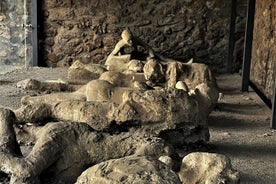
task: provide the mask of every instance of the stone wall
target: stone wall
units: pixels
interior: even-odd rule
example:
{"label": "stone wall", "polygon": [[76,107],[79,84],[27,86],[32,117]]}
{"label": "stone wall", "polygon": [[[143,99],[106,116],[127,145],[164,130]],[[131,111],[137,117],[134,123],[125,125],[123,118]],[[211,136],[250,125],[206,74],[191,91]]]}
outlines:
{"label": "stone wall", "polygon": [[106,57],[111,51],[118,40],[122,30],[127,27],[136,35],[140,37],[162,55],[183,61],[186,61],[192,57],[197,61],[209,64],[216,71],[221,72],[225,71],[228,43],[228,35],[230,11],[230,5],[231,1],[209,0],[134,0],[127,1],[119,0],[81,0],[83,1],[63,0],[56,1],[50,0],[43,0],[41,6],[43,9],[42,14],[43,18],[39,21],[44,23],[41,26],[42,33],[40,39],[40,49],[44,59],[43,63],[45,63],[49,66],[63,66],[70,65],[74,60],[79,59],[90,62],[99,63],[103,63]]}
{"label": "stone wall", "polygon": [[[0,5],[1,8],[0,13],[0,65],[21,66],[25,64],[25,29],[23,28],[24,18],[28,21],[29,17],[28,14],[31,12],[29,11],[30,5],[30,0],[25,0],[26,4],[26,16],[24,16],[24,0],[1,0]],[[27,40],[27,47],[30,47],[30,40]],[[31,55],[28,56],[31,57]]]}
{"label": "stone wall", "polygon": [[276,0],[266,0],[268,1],[257,0],[256,3],[255,21],[254,26],[253,44],[252,57],[251,70],[251,74],[250,78],[266,96],[270,99],[272,98],[274,86],[274,83],[276,75],[276,60],[275,62],[276,54]]}

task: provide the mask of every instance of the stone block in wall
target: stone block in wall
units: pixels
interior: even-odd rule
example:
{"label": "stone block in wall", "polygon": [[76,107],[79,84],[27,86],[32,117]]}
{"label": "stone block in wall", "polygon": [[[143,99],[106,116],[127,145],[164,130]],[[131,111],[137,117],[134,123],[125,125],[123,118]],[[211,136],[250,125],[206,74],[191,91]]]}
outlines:
{"label": "stone block in wall", "polygon": [[46,38],[45,40],[45,44],[49,46],[53,46],[55,43],[54,39],[52,38]]}
{"label": "stone block in wall", "polygon": [[47,18],[51,21],[63,20],[64,22],[64,20],[73,19],[76,17],[75,14],[75,10],[72,8],[55,8],[47,10],[49,13],[49,17]]}

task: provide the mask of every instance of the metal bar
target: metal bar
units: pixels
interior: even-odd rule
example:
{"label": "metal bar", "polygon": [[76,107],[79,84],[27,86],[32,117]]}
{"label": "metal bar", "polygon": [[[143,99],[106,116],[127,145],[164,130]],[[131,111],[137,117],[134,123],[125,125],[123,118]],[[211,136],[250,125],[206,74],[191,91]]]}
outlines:
{"label": "metal bar", "polygon": [[270,109],[272,108],[272,104],[270,99],[268,99],[264,93],[260,91],[258,87],[250,80],[249,79],[249,84],[250,86],[262,100]]}
{"label": "metal bar", "polygon": [[32,59],[32,66],[38,66],[38,29],[37,12],[37,0],[32,0],[32,10],[31,8],[32,14],[31,12],[32,18],[32,46],[33,50],[32,48],[33,53],[31,54],[33,54]]}
{"label": "metal bar", "polygon": [[247,18],[246,25],[245,39],[244,50],[243,60],[242,75],[242,91],[248,91],[249,87],[250,71],[251,60],[252,48],[253,31],[254,25],[254,20],[255,8],[256,0],[248,0]]}
{"label": "metal bar", "polygon": [[237,8],[237,0],[232,0],[231,9],[231,14],[229,32],[229,37],[228,54],[227,71],[227,72],[231,73],[232,72],[233,62],[233,56],[235,44],[235,28],[236,24]]}
{"label": "metal bar", "polygon": [[275,78],[274,87],[274,91],[272,99],[272,115],[270,127],[273,129],[276,129],[276,76]]}

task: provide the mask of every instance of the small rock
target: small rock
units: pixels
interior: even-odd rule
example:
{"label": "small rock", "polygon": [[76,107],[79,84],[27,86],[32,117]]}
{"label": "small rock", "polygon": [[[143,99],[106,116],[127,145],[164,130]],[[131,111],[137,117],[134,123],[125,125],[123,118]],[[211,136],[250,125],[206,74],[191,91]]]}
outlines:
{"label": "small rock", "polygon": [[240,176],[238,172],[232,168],[231,162],[229,158],[223,155],[210,153],[199,152],[195,152],[188,155],[183,158],[181,169],[179,173],[178,173],[181,180],[183,184],[200,183],[216,184],[219,183],[229,183],[234,184],[239,183]]}
{"label": "small rock", "polygon": [[129,156],[131,157],[126,157],[118,159],[109,160],[96,165],[88,169],[79,176],[76,184],[82,184],[111,183],[115,184],[124,183],[133,183],[146,184],[151,183],[168,184],[172,183],[177,184],[181,184],[181,183],[176,173],[175,173],[167,166],[161,162],[151,157],[144,157]]}

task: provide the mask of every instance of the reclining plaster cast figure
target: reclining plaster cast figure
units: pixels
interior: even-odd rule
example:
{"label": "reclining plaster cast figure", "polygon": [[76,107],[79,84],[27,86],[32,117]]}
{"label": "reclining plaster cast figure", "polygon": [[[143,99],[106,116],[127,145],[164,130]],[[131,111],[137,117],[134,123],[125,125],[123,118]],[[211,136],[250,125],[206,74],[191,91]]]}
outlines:
{"label": "reclining plaster cast figure", "polygon": [[[189,96],[187,92],[173,88],[169,89],[160,89],[140,91],[141,90],[134,90],[126,91],[125,88],[115,88],[109,83],[105,81],[95,80],[86,85],[89,99],[94,101],[86,101],[85,90],[78,96],[79,100],[74,99],[73,93],[62,94],[53,94],[41,96],[27,97],[22,99],[23,106],[19,109],[15,111],[16,116],[19,122],[26,122],[39,123],[46,120],[53,119],[63,121],[86,123],[98,131],[112,131],[114,125],[124,128],[125,130],[132,129],[138,132],[142,135],[149,136],[156,136],[167,137],[166,134],[172,131],[182,132],[177,141],[171,140],[170,136],[166,140],[174,145],[178,145],[202,140],[205,141],[209,140],[209,132],[206,124],[207,122],[208,111],[205,108],[204,111],[198,111],[203,107],[199,107],[198,99]],[[208,91],[204,94],[198,93],[199,100],[204,99],[206,94],[208,97]]]}
{"label": "reclining plaster cast figure", "polygon": [[[15,120],[13,112],[11,110],[0,108],[0,143],[1,147],[0,154],[0,170],[11,175],[11,183],[14,184],[38,184],[42,175],[48,176],[46,180],[56,183],[71,183],[75,182],[78,176],[89,166],[94,165],[100,162],[115,158],[119,158],[131,155],[144,155],[151,156],[157,159],[161,156],[165,155],[174,158],[179,159],[176,152],[160,138],[152,137],[147,138],[139,135],[134,132],[123,133],[116,135],[111,135],[104,133],[98,133],[85,123],[71,123],[65,122],[49,123],[43,127],[37,135],[37,140],[31,152],[25,157],[21,157],[20,149],[16,141],[14,131],[12,126]],[[1,146],[6,144],[6,147]]]}
{"label": "reclining plaster cast figure", "polygon": [[104,80],[107,81],[113,85],[117,87],[126,87],[138,89],[136,88],[135,87],[135,83],[144,83],[144,85],[147,81],[145,78],[143,73],[125,73],[114,71],[106,71],[108,72],[104,72],[99,78],[100,80]]}
{"label": "reclining plaster cast figure", "polygon": [[60,79],[56,80],[46,81],[44,82],[33,79],[24,79],[26,80],[19,81],[16,85],[17,88],[21,88],[25,90],[32,90],[48,92],[55,92],[70,91],[74,91],[74,86],[69,85]]}
{"label": "reclining plaster cast figure", "polygon": [[206,112],[207,117],[216,103],[218,99],[219,95],[217,86],[216,81],[207,65],[198,63],[190,63],[172,62],[162,63],[155,59],[148,60],[143,69],[145,77],[148,81],[147,82],[148,86],[161,86],[167,88],[175,88],[183,90],[193,97],[199,102],[200,112]]}
{"label": "reclining plaster cast figure", "polygon": [[67,74],[67,79],[69,84],[82,85],[83,85],[94,79],[98,79],[102,73],[106,72],[107,70],[106,66],[101,65],[92,63],[83,63],[79,60],[76,60],[69,68]]}
{"label": "reclining plaster cast figure", "polygon": [[187,93],[181,90],[173,89],[139,90],[135,90],[127,88],[115,87],[107,81],[99,80],[94,80],[89,83],[78,91],[73,93],[61,93],[30,97],[26,97],[22,99],[23,106],[15,111],[16,116],[19,122],[38,122],[52,118],[62,120],[87,123],[95,129],[100,130],[106,129],[113,123],[121,124],[125,122],[136,122],[135,124],[142,126],[149,126],[153,131],[155,127],[159,127],[160,131],[167,128],[172,128],[182,123],[188,122],[192,122],[196,125],[200,124],[205,125],[207,120],[203,118],[204,111],[199,113],[197,102],[193,97],[189,97]]}

